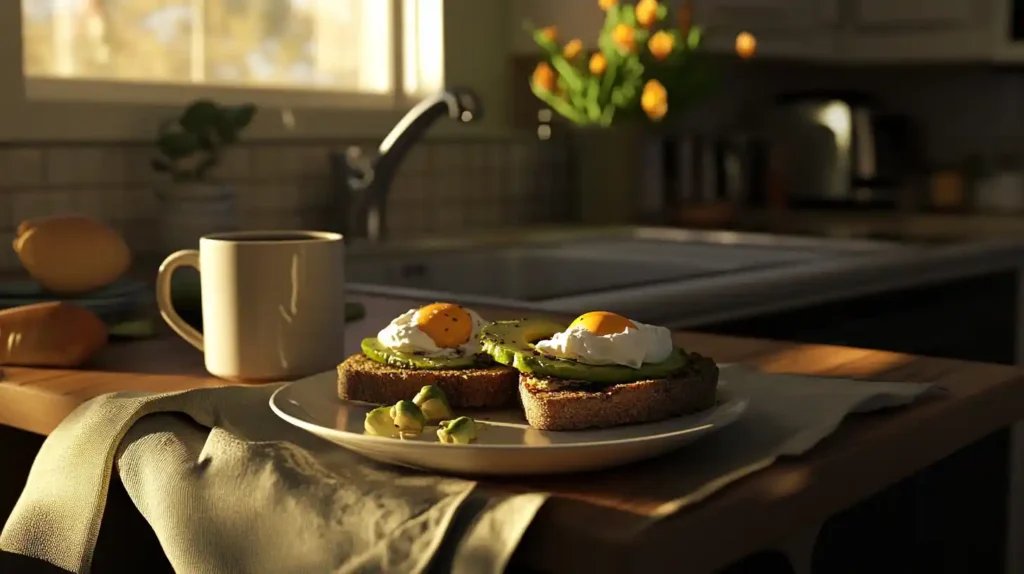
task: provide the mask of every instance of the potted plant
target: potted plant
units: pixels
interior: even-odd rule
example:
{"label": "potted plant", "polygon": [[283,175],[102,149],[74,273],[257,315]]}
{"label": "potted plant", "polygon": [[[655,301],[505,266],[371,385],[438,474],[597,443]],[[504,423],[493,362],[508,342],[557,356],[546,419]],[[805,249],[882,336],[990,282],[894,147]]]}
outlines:
{"label": "potted plant", "polygon": [[[664,144],[673,138],[680,117],[714,89],[716,77],[710,61],[701,48],[702,29],[692,24],[692,4],[685,2],[674,12],[657,0],[598,0],[597,7],[605,12],[604,24],[598,33],[597,50],[587,54],[579,38],[562,42],[555,27],[527,28],[543,54],[530,79],[531,91],[549,108],[577,128],[592,128],[574,131],[574,148],[580,160],[577,182],[582,220],[605,223],[635,218],[639,200],[630,191],[653,185],[664,187]],[[737,39],[737,54],[744,59],[753,56],[753,36],[744,32]]]}
{"label": "potted plant", "polygon": [[217,179],[217,171],[226,149],[238,142],[241,134],[251,123],[256,113],[256,107],[251,104],[232,106],[221,105],[209,100],[198,100],[187,106],[178,118],[163,122],[159,128],[155,144],[157,153],[150,165],[162,177],[157,189],[157,195],[161,203],[161,238],[163,251],[196,247],[201,236],[210,233],[232,230],[238,227],[237,203],[234,189]]}

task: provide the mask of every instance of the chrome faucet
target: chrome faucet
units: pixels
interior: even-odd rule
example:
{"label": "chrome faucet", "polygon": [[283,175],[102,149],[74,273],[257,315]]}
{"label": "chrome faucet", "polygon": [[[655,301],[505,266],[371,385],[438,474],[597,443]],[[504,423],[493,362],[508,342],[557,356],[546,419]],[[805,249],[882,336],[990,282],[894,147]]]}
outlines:
{"label": "chrome faucet", "polygon": [[471,90],[451,88],[420,102],[401,119],[379,145],[376,156],[368,157],[359,147],[352,147],[343,155],[331,156],[332,183],[341,205],[342,231],[348,239],[365,239],[378,242],[384,238],[387,230],[386,219],[388,192],[404,158],[411,149],[439,119],[446,116],[461,123],[467,123],[478,119],[482,111],[478,97]]}

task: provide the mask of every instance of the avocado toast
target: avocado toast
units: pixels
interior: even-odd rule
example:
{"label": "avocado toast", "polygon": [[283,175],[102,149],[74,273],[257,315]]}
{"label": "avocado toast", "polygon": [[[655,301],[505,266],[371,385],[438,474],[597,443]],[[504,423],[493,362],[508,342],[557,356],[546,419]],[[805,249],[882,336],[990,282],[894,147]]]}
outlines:
{"label": "avocado toast", "polygon": [[[621,364],[590,364],[570,358],[553,356],[551,346],[538,348],[538,342],[557,339],[559,334],[570,333],[563,326],[546,320],[526,319],[494,323],[482,329],[481,338],[485,349],[497,362],[513,367],[520,373],[518,391],[527,421],[532,427],[542,430],[569,431],[657,421],[710,408],[716,401],[718,369],[713,360],[661,342],[663,349],[656,362],[640,362],[632,366]],[[613,350],[616,345],[628,346],[629,336],[617,342],[613,331],[598,342]],[[632,329],[624,334],[641,332],[636,323],[614,315]],[[601,347],[592,341],[589,347],[575,347],[578,352]],[[579,328],[572,332],[587,335],[586,329]],[[585,314],[575,321],[574,326],[590,314]]]}
{"label": "avocado toast", "polygon": [[475,313],[454,304],[437,303],[410,311],[397,318],[376,336],[361,341],[361,353],[351,356],[338,366],[338,395],[341,399],[361,401],[385,405],[408,399],[426,386],[438,387],[445,395],[453,408],[492,408],[515,404],[519,372],[495,362],[490,356],[482,352],[478,334],[484,323]]}

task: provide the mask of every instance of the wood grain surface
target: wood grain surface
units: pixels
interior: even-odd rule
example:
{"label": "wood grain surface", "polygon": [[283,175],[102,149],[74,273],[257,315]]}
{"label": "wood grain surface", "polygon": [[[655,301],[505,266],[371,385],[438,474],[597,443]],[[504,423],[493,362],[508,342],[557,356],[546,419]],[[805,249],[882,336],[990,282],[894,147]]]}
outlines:
{"label": "wood grain surface", "polygon": [[[853,417],[808,455],[778,463],[731,486],[702,503],[657,521],[650,521],[665,504],[679,496],[672,478],[686,472],[685,457],[665,457],[621,469],[578,476],[488,481],[484,487],[548,491],[555,494],[525,537],[520,552],[553,571],[589,569],[599,573],[658,567],[678,559],[675,540],[700,540],[698,551],[687,556],[687,564],[695,573],[717,568],[755,550],[764,548],[857,502],[969,444],[1024,417],[1024,371],[1014,367],[927,358],[871,350],[748,339],[693,333],[676,334],[679,344],[723,362],[739,362],[769,371],[939,384],[949,391],[942,396],[889,412]],[[163,392],[230,384],[204,374],[201,354],[176,338],[159,339],[111,347],[98,359],[92,371],[47,370],[7,368],[0,384],[0,423],[45,435],[79,404],[100,394],[124,390]],[[416,302],[359,298],[367,307],[368,328],[375,329],[391,318],[386,315]],[[524,313],[477,308],[488,319],[516,318]]]}

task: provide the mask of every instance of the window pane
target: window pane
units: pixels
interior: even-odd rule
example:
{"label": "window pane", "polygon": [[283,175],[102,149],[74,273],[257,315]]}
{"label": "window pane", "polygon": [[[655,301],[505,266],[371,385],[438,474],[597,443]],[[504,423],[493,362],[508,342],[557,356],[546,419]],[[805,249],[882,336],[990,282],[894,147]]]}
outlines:
{"label": "window pane", "polygon": [[392,13],[390,0],[23,0],[25,71],[29,76],[251,86],[385,93],[393,91]]}
{"label": "window pane", "polygon": [[192,74],[194,9],[192,0],[22,0],[24,60],[25,72],[31,76],[171,82],[188,82]]}
{"label": "window pane", "polygon": [[402,26],[403,58],[403,85],[407,94],[421,95],[440,91],[444,85],[444,67],[443,0],[403,0]]}
{"label": "window pane", "polygon": [[386,0],[205,0],[205,68],[208,82],[239,85],[267,85],[281,87],[311,87],[349,91],[388,93],[391,88],[391,42],[390,3]]}

